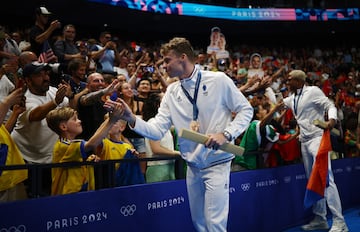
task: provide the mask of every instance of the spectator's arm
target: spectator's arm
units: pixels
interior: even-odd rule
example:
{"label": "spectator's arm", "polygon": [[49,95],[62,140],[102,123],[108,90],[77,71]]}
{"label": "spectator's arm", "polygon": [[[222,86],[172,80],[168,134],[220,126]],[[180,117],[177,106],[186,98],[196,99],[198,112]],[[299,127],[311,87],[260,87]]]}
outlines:
{"label": "spectator's arm", "polygon": [[275,105],[275,106],[271,108],[267,115],[262,119],[260,123],[260,127],[267,125],[272,118],[273,118],[273,114],[283,107],[284,105],[284,103],[282,102],[280,102]]}
{"label": "spectator's arm", "polygon": [[162,90],[160,91],[165,92],[167,87],[168,87],[168,82],[167,82],[157,66],[155,66],[156,73],[158,77],[159,82],[160,81],[162,88]]}
{"label": "spectator's arm", "polygon": [[132,89],[135,89],[136,87],[137,75],[140,68],[143,67],[141,64],[139,64],[136,69],[132,76],[130,78],[128,82],[131,86]]}
{"label": "spectator's arm", "polygon": [[160,140],[154,141],[156,140],[149,140],[150,147],[153,153],[153,154],[160,155],[180,155],[180,152],[175,150],[171,150],[164,147],[160,145]]}
{"label": "spectator's arm", "polygon": [[36,121],[40,121],[45,118],[48,113],[52,110],[56,108],[58,104],[59,104],[62,102],[58,103],[54,100],[53,100],[46,103],[35,108],[30,112],[29,117],[29,121],[32,122]]}
{"label": "spectator's arm", "polygon": [[41,34],[36,37],[35,40],[38,44],[41,44],[50,37],[54,30],[55,30],[61,26],[61,23],[57,20],[55,20],[51,22],[49,27]]}
{"label": "spectator's arm", "polygon": [[56,93],[55,98],[51,101],[37,107],[32,110],[29,115],[29,120],[30,122],[35,121],[40,121],[45,118],[48,113],[49,112],[54,109],[61,103],[62,103],[67,93],[67,86],[65,85],[60,85]]}
{"label": "spectator's arm", "polygon": [[[78,102],[82,105],[91,105],[100,100],[100,99],[103,95],[112,93],[115,89],[118,89],[120,84],[118,80],[116,78],[111,84],[104,89],[99,90],[94,92],[89,93],[84,95],[82,94],[76,97],[80,98]],[[81,91],[80,93],[82,93]]]}
{"label": "spectator's arm", "polygon": [[17,104],[13,106],[12,114],[11,112],[10,116],[6,122],[5,127],[9,132],[10,134],[13,129],[17,121],[18,116],[27,109],[23,106],[17,105]]}
{"label": "spectator's arm", "polygon": [[272,75],[271,74],[271,79],[275,79],[277,77],[285,70],[285,66],[284,65],[282,66]]}

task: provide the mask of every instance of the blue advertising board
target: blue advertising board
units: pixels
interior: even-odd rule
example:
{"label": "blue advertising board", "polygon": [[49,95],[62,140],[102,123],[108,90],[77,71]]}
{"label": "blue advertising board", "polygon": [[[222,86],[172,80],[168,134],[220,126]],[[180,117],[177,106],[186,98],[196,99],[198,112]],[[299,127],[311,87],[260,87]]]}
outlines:
{"label": "blue advertising board", "polygon": [[[47,197],[0,204],[0,232],[49,231],[53,232],[58,231],[78,232],[89,231],[123,231],[190,232],[195,231],[192,225],[188,203],[185,179],[166,182],[122,187],[51,197]],[[307,182],[302,164],[267,169],[231,173],[230,192],[230,208],[228,228],[228,232],[243,231],[281,231],[292,226],[301,224],[311,216],[311,212],[304,209],[303,202],[305,187]],[[360,186],[357,182],[360,178],[360,158],[333,160],[333,170],[342,201],[344,209],[360,204]]]}

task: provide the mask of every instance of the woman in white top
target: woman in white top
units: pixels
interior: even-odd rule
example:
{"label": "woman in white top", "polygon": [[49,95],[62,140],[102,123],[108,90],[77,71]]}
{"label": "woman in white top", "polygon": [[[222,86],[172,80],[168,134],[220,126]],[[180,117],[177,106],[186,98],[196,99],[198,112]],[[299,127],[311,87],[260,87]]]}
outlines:
{"label": "woman in white top", "polygon": [[[163,181],[171,180],[175,180],[175,159],[169,159],[165,160],[149,161],[147,162],[146,179],[147,183]],[[179,151],[174,150],[174,137],[169,129],[161,140],[151,140],[145,137],[146,149],[146,153],[148,157],[150,157],[180,155]],[[153,117],[157,114],[161,99],[161,94],[153,94],[146,100],[146,104],[143,105],[143,118],[145,121],[149,121],[153,120]]]}

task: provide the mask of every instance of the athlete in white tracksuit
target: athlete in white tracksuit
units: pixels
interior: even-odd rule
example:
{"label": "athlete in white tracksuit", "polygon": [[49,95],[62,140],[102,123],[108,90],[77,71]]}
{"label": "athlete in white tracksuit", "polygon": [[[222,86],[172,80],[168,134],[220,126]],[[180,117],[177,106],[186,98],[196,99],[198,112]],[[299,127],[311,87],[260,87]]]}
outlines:
{"label": "athlete in white tracksuit", "polygon": [[[285,105],[292,109],[300,129],[299,141],[301,142],[301,149],[304,166],[307,177],[309,177],[319,148],[323,133],[323,129],[319,128],[313,124],[314,120],[326,121],[324,117],[327,112],[327,123],[329,128],[332,128],[335,124],[337,117],[337,110],[333,102],[327,98],[320,88],[316,86],[309,86],[305,85],[306,74],[300,70],[295,70],[290,72],[287,80],[287,84],[292,92],[293,93],[283,100]],[[329,185],[325,191],[325,198],[317,202],[313,207],[313,212],[316,216],[314,222],[318,223],[319,222],[325,224],[327,212],[326,206],[326,202],[333,216],[334,226],[333,231],[337,231],[339,230],[334,230],[336,226],[346,228],[340,231],[347,231],[346,225],[342,213],[341,203],[337,187],[334,181],[334,178],[331,167],[331,160],[329,156],[328,168],[329,170]],[[303,229],[306,230],[312,230],[311,225],[310,227],[305,225]]]}
{"label": "athlete in white tracksuit", "polygon": [[[196,230],[200,232],[211,231],[227,231],[227,226],[229,203],[229,190],[230,164],[235,155],[216,149],[228,140],[232,141],[237,137],[248,127],[253,115],[253,108],[229,77],[222,72],[201,71],[195,67],[193,52],[190,44],[185,38],[175,38],[163,46],[164,66],[171,77],[177,77],[181,80],[169,85],[163,98],[156,117],[149,123],[133,116],[126,106],[123,119],[127,120],[134,130],[144,136],[154,140],[160,140],[173,124],[178,132],[183,128],[189,129],[190,124],[193,119],[195,108],[186,95],[186,90],[192,99],[196,99],[196,105],[198,112],[197,122],[199,123],[199,132],[210,136],[205,144],[199,144],[179,137],[179,146],[182,157],[188,163],[187,176],[187,188],[192,219]],[[198,93],[196,98],[196,83],[198,79]]]}

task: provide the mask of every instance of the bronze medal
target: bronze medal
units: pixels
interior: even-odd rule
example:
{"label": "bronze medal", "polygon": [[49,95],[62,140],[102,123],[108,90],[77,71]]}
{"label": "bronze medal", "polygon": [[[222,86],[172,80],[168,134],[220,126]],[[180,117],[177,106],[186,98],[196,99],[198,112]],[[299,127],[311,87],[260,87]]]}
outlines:
{"label": "bronze medal", "polygon": [[199,132],[199,126],[200,126],[198,121],[196,121],[192,120],[190,124],[190,129],[196,132]]}

